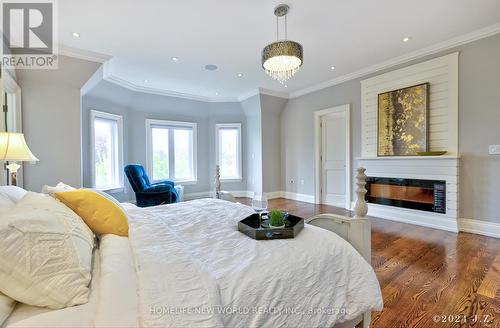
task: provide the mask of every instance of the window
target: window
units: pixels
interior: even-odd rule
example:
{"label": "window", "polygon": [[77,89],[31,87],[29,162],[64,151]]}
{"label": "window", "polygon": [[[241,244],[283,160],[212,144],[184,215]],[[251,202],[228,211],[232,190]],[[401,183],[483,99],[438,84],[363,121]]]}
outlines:
{"label": "window", "polygon": [[216,155],[217,163],[220,167],[220,173],[221,179],[230,180],[241,180],[242,176],[241,161],[241,124],[237,123],[232,123],[230,124],[216,124]]}
{"label": "window", "polygon": [[169,179],[179,182],[196,182],[196,131],[197,127],[196,123],[180,122],[156,120],[146,120],[147,140],[147,153],[148,171],[153,181]]}
{"label": "window", "polygon": [[91,113],[91,136],[92,172],[93,186],[98,189],[103,190],[109,190],[123,188],[123,176],[122,172],[123,160],[123,140],[122,133],[123,129],[121,116],[92,110]]}

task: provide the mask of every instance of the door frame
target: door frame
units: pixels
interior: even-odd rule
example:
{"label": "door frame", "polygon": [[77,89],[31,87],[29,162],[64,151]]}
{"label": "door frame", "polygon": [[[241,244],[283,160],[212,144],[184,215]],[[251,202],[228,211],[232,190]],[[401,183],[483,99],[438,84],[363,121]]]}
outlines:
{"label": "door frame", "polygon": [[315,166],[315,178],[314,182],[315,188],[315,204],[322,204],[321,186],[322,182],[321,161],[322,144],[321,123],[321,117],[329,114],[345,112],[346,116],[346,190],[346,200],[345,209],[351,209],[351,152],[350,145],[351,141],[350,124],[350,104],[342,105],[320,110],[314,112],[314,123],[315,145],[315,154],[314,158]]}

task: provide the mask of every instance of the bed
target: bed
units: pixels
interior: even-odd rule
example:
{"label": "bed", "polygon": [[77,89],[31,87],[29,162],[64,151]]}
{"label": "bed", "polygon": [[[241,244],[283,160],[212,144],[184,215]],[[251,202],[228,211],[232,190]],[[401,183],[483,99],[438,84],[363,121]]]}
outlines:
{"label": "bed", "polygon": [[[378,283],[368,263],[344,239],[326,230],[308,224],[291,245],[288,240],[256,241],[241,234],[235,228],[235,222],[253,212],[250,207],[220,200],[205,199],[142,210],[129,203],[125,205],[131,221],[130,238],[104,235],[94,256],[94,270],[89,303],[60,310],[49,310],[19,304],[6,323],[6,327],[79,327],[194,326],[221,326],[240,327],[285,326],[292,322],[299,326],[332,326],[336,323],[353,320],[369,310],[380,310],[382,305]],[[214,224],[206,224],[206,220],[230,223],[231,229],[220,229]],[[328,215],[315,217],[315,220],[329,220]],[[220,308],[221,314],[210,313],[215,307]],[[310,315],[302,313],[310,310],[318,312]],[[200,308],[203,313],[193,313]]]}
{"label": "bed", "polygon": [[139,208],[131,204],[124,204],[129,220],[129,238],[104,234],[95,253],[89,302],[83,305],[57,310],[43,309],[19,304],[4,324],[5,327],[244,327],[338,327],[369,326],[369,313],[373,310],[381,310],[383,305],[379,285],[372,268],[365,258],[369,258],[369,222],[361,216],[353,219],[330,215],[322,215],[310,218],[301,233],[293,240],[256,241],[237,231],[237,222],[254,212],[249,206],[216,199],[203,199],[149,208]]}

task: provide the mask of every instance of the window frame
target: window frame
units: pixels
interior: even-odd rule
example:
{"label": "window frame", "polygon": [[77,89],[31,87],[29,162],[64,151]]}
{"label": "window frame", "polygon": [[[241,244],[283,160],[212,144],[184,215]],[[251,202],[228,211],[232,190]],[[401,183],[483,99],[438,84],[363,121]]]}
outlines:
{"label": "window frame", "polygon": [[[111,192],[122,192],[124,189],[124,178],[123,167],[124,163],[123,148],[123,116],[102,111],[96,110],[90,110],[90,133],[91,141],[90,139],[91,161],[91,179],[92,187],[102,191]],[[117,165],[118,185],[104,188],[99,188],[96,186],[95,149],[95,118],[99,118],[107,120],[115,121],[117,125],[117,161],[118,161]]]}
{"label": "window frame", "polygon": [[238,166],[238,176],[225,178],[221,177],[220,180],[227,182],[241,182],[243,178],[242,165],[242,123],[217,123],[215,126],[215,151],[216,149],[215,156],[215,164],[220,166],[220,162],[219,143],[220,139],[219,130],[226,128],[237,129],[238,131],[238,163],[237,168]]}
{"label": "window frame", "polygon": [[[197,182],[197,122],[188,122],[152,119],[146,119],[146,168],[151,181],[154,183],[165,180],[154,180],[153,164],[152,159],[153,159],[152,131],[153,126],[163,126],[168,129],[174,128],[189,128],[193,130],[192,143],[193,152],[192,155],[192,179],[177,179],[169,177],[168,179],[177,183],[181,183],[185,185],[196,184]],[[172,155],[172,152],[174,152],[169,143],[169,159]],[[175,174],[175,167],[171,173],[169,165],[169,173]],[[175,161],[175,157],[171,158]],[[171,143],[174,144],[175,140]]]}

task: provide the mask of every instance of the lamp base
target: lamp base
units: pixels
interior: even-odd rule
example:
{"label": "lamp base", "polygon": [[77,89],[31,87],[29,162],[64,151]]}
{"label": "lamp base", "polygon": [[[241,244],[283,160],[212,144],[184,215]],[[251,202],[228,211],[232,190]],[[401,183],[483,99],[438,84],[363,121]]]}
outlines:
{"label": "lamp base", "polygon": [[11,164],[6,165],[6,167],[10,173],[10,185],[16,186],[17,184],[17,170],[22,166],[14,162],[10,163]]}

